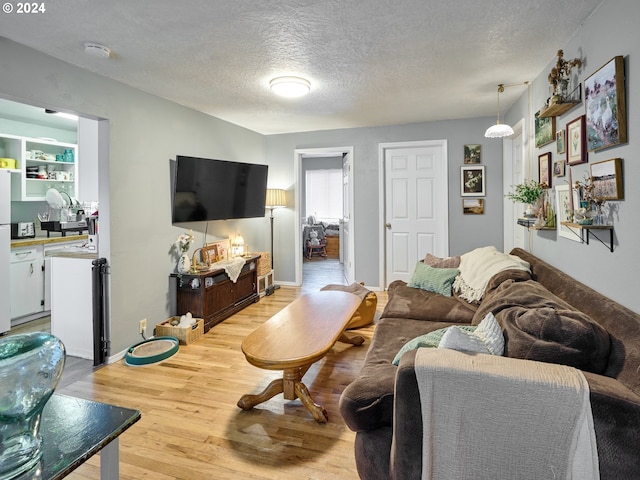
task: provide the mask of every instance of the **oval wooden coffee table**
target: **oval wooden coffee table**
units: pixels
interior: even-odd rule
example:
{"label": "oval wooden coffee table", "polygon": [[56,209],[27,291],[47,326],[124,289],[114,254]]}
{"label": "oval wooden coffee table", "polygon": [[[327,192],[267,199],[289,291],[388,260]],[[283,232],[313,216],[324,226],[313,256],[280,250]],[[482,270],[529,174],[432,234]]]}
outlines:
{"label": "oval wooden coffee table", "polygon": [[314,403],[307,388],[301,380],[311,365],[324,357],[337,341],[361,346],[365,339],[359,335],[348,335],[344,332],[351,318],[361,303],[361,299],[351,293],[336,291],[320,291],[304,295],[298,298],[268,320],[243,340],[242,350],[248,362],[257,367],[270,370],[284,370],[283,378],[272,381],[262,392],[256,395],[250,394],[243,395],[237,405],[244,410],[248,410],[280,393],[288,400],[299,398],[305,407],[310,411],[317,422],[324,423],[328,420],[327,412],[323,407]]}

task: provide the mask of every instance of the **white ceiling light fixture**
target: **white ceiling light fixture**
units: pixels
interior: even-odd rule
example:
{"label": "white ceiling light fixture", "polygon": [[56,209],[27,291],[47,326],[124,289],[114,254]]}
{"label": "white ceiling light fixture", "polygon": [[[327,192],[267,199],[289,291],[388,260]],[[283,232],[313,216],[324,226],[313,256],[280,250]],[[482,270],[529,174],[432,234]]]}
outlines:
{"label": "white ceiling light fixture", "polygon": [[294,76],[284,76],[280,77],[276,77],[270,81],[270,88],[272,92],[280,96],[291,98],[296,98],[304,96],[310,92],[311,85],[309,81],[303,78]]}
{"label": "white ceiling light fixture", "polygon": [[111,55],[111,49],[105,46],[98,43],[92,42],[85,42],[84,45],[85,53],[91,56],[103,58],[109,58]]}
{"label": "white ceiling light fixture", "polygon": [[505,87],[511,87],[515,86],[526,85],[529,89],[529,81],[524,82],[510,85],[499,84],[497,92],[497,111],[498,109],[497,123],[487,129],[485,133],[485,137],[490,138],[500,138],[510,136],[514,134],[513,129],[509,125],[500,123],[500,93],[504,92]]}
{"label": "white ceiling light fixture", "polygon": [[485,133],[485,137],[490,138],[500,138],[509,136],[514,134],[513,129],[508,125],[500,123],[500,93],[504,93],[504,84],[499,84],[497,92],[497,123],[488,128]]}

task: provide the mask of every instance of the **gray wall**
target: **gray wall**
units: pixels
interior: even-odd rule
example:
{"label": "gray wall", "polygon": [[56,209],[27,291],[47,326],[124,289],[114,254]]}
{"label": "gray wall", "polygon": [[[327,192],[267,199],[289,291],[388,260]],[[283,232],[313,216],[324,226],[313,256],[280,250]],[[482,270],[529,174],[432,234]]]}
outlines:
{"label": "gray wall", "polygon": [[[354,170],[354,208],[353,229],[355,240],[355,279],[371,286],[381,286],[382,281],[379,277],[379,265],[383,258],[382,248],[379,242],[380,226],[378,208],[380,197],[379,186],[378,147],[380,143],[446,139],[448,143],[449,191],[449,254],[459,254],[479,246],[492,245],[502,249],[502,142],[484,138],[486,127],[495,122],[494,118],[467,119],[383,127],[333,130],[266,136],[266,157],[271,169],[276,171],[281,184],[293,189],[294,177],[294,149],[325,148],[343,146],[354,146],[353,166]],[[463,164],[464,144],[482,144],[482,163],[486,168],[486,180],[485,215],[463,215],[460,191],[460,168]],[[290,211],[290,216],[282,215],[274,228],[279,230],[279,241],[274,241],[274,259],[276,280],[293,282],[295,277],[294,257],[287,253],[294,250],[294,236],[299,229]]]}
{"label": "gray wall", "polygon": [[[54,109],[74,110],[84,115],[109,119],[109,164],[107,169],[108,183],[109,210],[101,208],[100,228],[110,240],[112,353],[118,352],[141,340],[138,330],[138,321],[146,317],[150,326],[165,320],[170,312],[169,275],[175,268],[176,258],[169,253],[172,244],[185,229],[193,228],[198,245],[203,242],[204,221],[179,227],[171,225],[169,161],[179,154],[264,163],[264,136],[153,96],[73,66],[0,37],[0,70],[2,74],[0,97]],[[232,222],[209,222],[209,240],[228,237],[229,233],[241,232],[252,249],[264,251],[268,248],[268,221],[265,217]]]}
{"label": "gray wall", "polygon": [[[635,0],[610,0],[604,2],[576,33],[566,45],[560,45],[566,59],[582,58],[585,63],[579,74],[579,82],[583,81],[615,56],[620,55],[625,57],[628,143],[598,152],[589,152],[588,163],[571,167],[573,180],[582,180],[591,163],[614,158],[623,158],[624,200],[608,202],[610,217],[613,222],[615,248],[613,253],[592,238],[589,245],[578,243],[559,236],[554,232],[541,232],[532,235],[532,252],[593,288],[640,313],[640,298],[638,294],[637,273],[640,266],[640,255],[637,246],[640,229],[638,212],[640,208],[640,192],[635,182],[640,176],[640,139],[638,130],[640,87],[640,32],[637,27],[637,20],[640,16],[640,4]],[[547,76],[556,61],[555,52],[550,52],[550,63],[532,83],[532,111],[537,111],[549,94]],[[527,116],[526,94],[510,110],[505,117],[508,124]],[[584,101],[579,106],[557,118],[556,129],[564,128],[567,123],[585,113]],[[534,166],[540,153],[551,152],[553,161],[565,157],[556,153],[555,143],[533,151]],[[563,178],[553,177],[553,185],[569,183],[568,176]]]}

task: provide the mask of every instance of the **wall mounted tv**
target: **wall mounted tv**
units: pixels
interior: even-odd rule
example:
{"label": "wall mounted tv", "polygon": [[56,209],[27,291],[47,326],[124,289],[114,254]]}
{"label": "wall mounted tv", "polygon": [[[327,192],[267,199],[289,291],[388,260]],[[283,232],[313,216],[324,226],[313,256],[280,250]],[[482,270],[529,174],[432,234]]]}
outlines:
{"label": "wall mounted tv", "polygon": [[265,213],[265,208],[268,166],[230,161],[183,156],[177,156],[176,161],[172,218],[172,223],[199,221],[263,217]]}

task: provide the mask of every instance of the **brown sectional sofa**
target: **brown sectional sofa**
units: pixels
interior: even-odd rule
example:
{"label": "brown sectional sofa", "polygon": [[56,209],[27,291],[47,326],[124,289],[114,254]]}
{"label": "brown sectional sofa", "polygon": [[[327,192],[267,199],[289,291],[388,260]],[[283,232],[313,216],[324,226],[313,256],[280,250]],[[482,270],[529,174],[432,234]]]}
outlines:
{"label": "brown sectional sofa", "polygon": [[481,303],[472,305],[463,300],[408,287],[404,282],[394,281],[389,287],[389,300],[378,324],[359,377],[344,390],[339,406],[347,425],[356,432],[355,451],[358,473],[362,479],[420,479],[422,463],[422,429],[420,401],[414,368],[415,350],[403,355],[397,367],[392,364],[395,355],[407,341],[424,334],[451,325],[477,324],[489,310],[495,314],[505,334],[505,356],[571,365],[582,370],[589,384],[601,479],[629,480],[640,478],[640,322],[640,316],[581,283],[524,250],[515,249],[510,253],[530,262],[531,275],[513,271],[502,272],[492,277]]}

